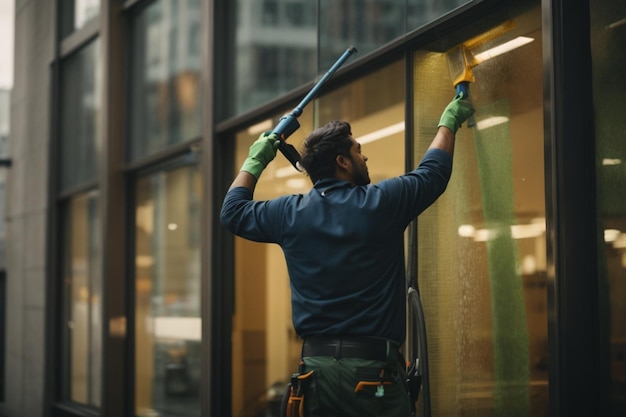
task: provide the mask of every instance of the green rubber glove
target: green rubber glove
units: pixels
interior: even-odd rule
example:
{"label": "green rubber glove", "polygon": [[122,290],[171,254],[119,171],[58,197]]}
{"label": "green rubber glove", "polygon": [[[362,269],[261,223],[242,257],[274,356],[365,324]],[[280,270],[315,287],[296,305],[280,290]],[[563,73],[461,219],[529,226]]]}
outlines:
{"label": "green rubber glove", "polygon": [[461,92],[448,104],[441,116],[438,127],[443,126],[447,127],[455,134],[463,122],[465,122],[474,112],[474,110],[470,100],[469,100],[464,97],[464,93]]}
{"label": "green rubber glove", "polygon": [[279,139],[277,135],[269,132],[265,132],[259,136],[257,140],[253,143],[249,149],[249,154],[239,171],[245,171],[253,175],[258,180],[262,172],[269,163],[275,158],[279,144]]}

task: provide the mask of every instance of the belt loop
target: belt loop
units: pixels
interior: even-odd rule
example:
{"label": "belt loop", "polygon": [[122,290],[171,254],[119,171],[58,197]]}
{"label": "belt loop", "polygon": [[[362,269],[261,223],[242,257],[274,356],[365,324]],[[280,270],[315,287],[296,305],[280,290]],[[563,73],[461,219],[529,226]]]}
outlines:
{"label": "belt loop", "polygon": [[339,338],[339,340],[337,344],[336,345],[335,353],[335,357],[337,360],[341,359],[341,355],[343,340],[343,338]]}
{"label": "belt loop", "polygon": [[386,340],[386,361],[389,361],[390,355],[390,347],[391,343],[390,340]]}

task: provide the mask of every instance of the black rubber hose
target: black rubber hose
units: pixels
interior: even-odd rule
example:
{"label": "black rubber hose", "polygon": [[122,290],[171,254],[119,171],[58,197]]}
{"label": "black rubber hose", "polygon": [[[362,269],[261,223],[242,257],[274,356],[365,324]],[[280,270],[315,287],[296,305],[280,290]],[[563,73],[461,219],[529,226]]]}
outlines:
{"label": "black rubber hose", "polygon": [[418,351],[416,356],[418,360],[418,371],[421,375],[423,415],[425,417],[431,417],[431,402],[429,378],[428,353],[425,319],[422,304],[417,289],[409,286],[408,293],[411,321],[417,331],[417,344],[413,339],[412,344],[417,346]]}

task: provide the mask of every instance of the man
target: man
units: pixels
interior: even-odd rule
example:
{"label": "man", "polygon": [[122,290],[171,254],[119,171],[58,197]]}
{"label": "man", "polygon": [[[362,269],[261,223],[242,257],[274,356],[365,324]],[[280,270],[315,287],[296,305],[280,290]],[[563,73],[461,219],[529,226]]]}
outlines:
{"label": "man", "polygon": [[301,163],[314,184],[309,194],[284,196],[268,201],[253,201],[253,194],[256,183],[263,170],[276,154],[277,137],[270,134],[262,134],[250,148],[248,157],[224,199],[220,220],[233,233],[250,240],[280,244],[286,258],[292,293],[292,314],[294,329],[303,340],[300,378],[291,381],[304,389],[304,417],[360,416],[409,416],[410,405],[406,387],[405,362],[399,350],[405,339],[406,288],[404,262],[403,233],[407,225],[443,193],[450,177],[456,130],[474,111],[461,93],[444,109],[436,135],[418,167],[409,173],[371,185],[366,162],[368,158],[361,153],[361,146],[352,136],[349,123],[338,121],[331,122],[315,130],[305,139]]}

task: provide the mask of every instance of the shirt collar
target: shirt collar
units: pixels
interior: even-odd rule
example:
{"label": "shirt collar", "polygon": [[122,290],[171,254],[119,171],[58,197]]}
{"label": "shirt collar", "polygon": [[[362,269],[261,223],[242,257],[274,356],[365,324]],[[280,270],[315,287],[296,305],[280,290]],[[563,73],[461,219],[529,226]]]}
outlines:
{"label": "shirt collar", "polygon": [[334,189],[343,188],[348,188],[353,187],[351,183],[345,180],[336,178],[324,178],[319,180],[314,184],[314,188],[320,192],[326,192]]}

